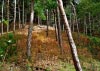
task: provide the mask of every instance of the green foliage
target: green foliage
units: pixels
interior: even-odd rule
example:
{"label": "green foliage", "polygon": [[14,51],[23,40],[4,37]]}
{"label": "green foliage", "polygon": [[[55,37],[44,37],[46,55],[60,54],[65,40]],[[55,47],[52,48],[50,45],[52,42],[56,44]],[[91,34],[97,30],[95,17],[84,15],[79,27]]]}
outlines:
{"label": "green foliage", "polygon": [[42,19],[45,20],[46,18],[44,12],[45,11],[44,8],[45,7],[42,2],[43,1],[38,0],[36,2],[35,0],[34,9],[35,13]]}
{"label": "green foliage", "polygon": [[[16,44],[16,39],[15,41],[13,33],[9,33],[7,34],[9,35],[0,37],[0,59],[3,59],[4,57],[8,58],[14,54],[15,54],[16,50],[16,45],[13,44]],[[6,55],[6,53],[7,53],[7,54]]]}
{"label": "green foliage", "polygon": [[100,38],[96,37],[89,37],[90,41],[90,44],[93,45],[94,44],[96,46],[100,46]]}
{"label": "green foliage", "polygon": [[90,12],[92,16],[95,16],[100,13],[100,2],[95,2],[92,0],[81,0],[81,2],[77,5],[77,9],[78,15],[80,18],[83,18],[86,14]]}
{"label": "green foliage", "polygon": [[65,11],[67,15],[68,18],[70,18],[70,14],[72,14],[70,7],[70,6],[69,4],[66,8],[65,6]]}
{"label": "green foliage", "polygon": [[80,5],[77,5],[77,8],[78,16],[82,18],[85,16],[83,15],[87,15],[85,14],[89,12],[87,12],[89,7],[90,7],[91,3],[91,1],[89,0],[80,0],[82,1],[78,4]]}
{"label": "green foliage", "polygon": [[45,4],[47,9],[51,10],[57,7],[57,5],[56,0],[47,0]]}
{"label": "green foliage", "polygon": [[8,20],[3,19],[3,23],[7,25],[8,25]]}
{"label": "green foliage", "polygon": [[62,62],[62,63],[61,67],[59,71],[75,71],[75,69],[73,65],[66,62]]}
{"label": "green foliage", "polygon": [[99,2],[100,2],[100,0],[91,0],[96,3]]}
{"label": "green foliage", "polygon": [[50,67],[47,67],[45,71],[51,71]]}
{"label": "green foliage", "polygon": [[45,0],[47,1],[36,0],[34,4],[34,10],[37,16],[38,15],[41,19],[46,20],[45,13],[45,11],[46,9],[51,10],[57,7],[57,5],[56,0]]}

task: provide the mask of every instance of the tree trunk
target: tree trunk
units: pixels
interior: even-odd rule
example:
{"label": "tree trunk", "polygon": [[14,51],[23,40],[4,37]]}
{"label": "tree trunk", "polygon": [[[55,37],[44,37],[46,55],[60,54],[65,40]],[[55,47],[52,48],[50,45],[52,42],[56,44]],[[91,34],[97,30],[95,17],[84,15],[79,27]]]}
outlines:
{"label": "tree trunk", "polygon": [[73,17],[72,24],[72,32],[74,32],[74,31],[75,19],[73,18],[74,14],[72,14],[72,19]]}
{"label": "tree trunk", "polygon": [[2,0],[2,19],[1,30],[1,36],[3,33],[3,25],[4,13],[4,0]]}
{"label": "tree trunk", "polygon": [[19,14],[18,12],[19,19],[19,30],[21,27],[21,19],[20,8],[20,0],[19,0],[18,9]]}
{"label": "tree trunk", "polygon": [[86,20],[86,16],[84,16],[84,34],[87,35],[87,27]]}
{"label": "tree trunk", "polygon": [[73,7],[74,17],[74,25],[78,26],[77,27],[77,31],[79,35],[79,30],[77,17],[76,10],[76,9],[73,3],[71,1],[72,9]]}
{"label": "tree trunk", "polygon": [[58,39],[58,35],[57,26],[56,15],[56,11],[54,9],[54,22],[55,32],[56,42]]}
{"label": "tree trunk", "polygon": [[58,2],[59,8],[61,12],[61,14],[63,17],[63,19],[65,23],[66,31],[69,41],[70,47],[71,47],[71,51],[73,59],[74,64],[76,71],[82,71],[82,70],[78,56],[76,46],[72,36],[70,28],[68,22],[64,9],[62,0],[57,0]]}
{"label": "tree trunk", "polygon": [[49,30],[48,25],[49,27],[49,22],[48,15],[49,17],[48,12],[48,8],[46,11],[46,20],[47,28],[46,33],[46,37],[48,37],[48,32]]}
{"label": "tree trunk", "polygon": [[22,27],[23,29],[25,25],[24,20],[24,0],[23,1],[23,12],[22,23]]}
{"label": "tree trunk", "polygon": [[89,25],[90,29],[89,27],[90,32],[90,36],[92,36],[91,24],[91,14],[89,12]]}
{"label": "tree trunk", "polygon": [[92,17],[92,24],[93,22],[92,27],[93,33],[94,35],[94,29],[95,31],[94,27],[95,29],[94,24],[95,26],[95,20],[93,16]]}
{"label": "tree trunk", "polygon": [[14,26],[13,30],[15,33],[16,27],[16,0],[15,0],[14,4],[15,2],[14,11]]}
{"label": "tree trunk", "polygon": [[70,26],[69,24],[70,28],[71,30],[72,24],[72,15],[70,13]]}
{"label": "tree trunk", "polygon": [[9,32],[9,13],[10,15],[9,10],[9,0],[7,0],[7,18],[8,22],[7,27],[7,32]]}
{"label": "tree trunk", "polygon": [[25,18],[24,23],[25,21],[24,25],[25,24],[24,26],[26,26],[27,22],[27,11],[25,9]]}
{"label": "tree trunk", "polygon": [[34,0],[32,0],[31,3],[31,14],[30,19],[30,23],[28,31],[27,46],[27,56],[29,60],[31,56],[31,42],[32,34],[33,26],[34,14],[34,8],[33,10],[34,6],[33,8],[34,4]]}
{"label": "tree trunk", "polygon": [[57,6],[56,14],[57,26],[58,38],[58,43],[61,50],[61,54],[63,54],[63,50],[62,41],[61,30],[60,19],[60,15],[59,8]]}
{"label": "tree trunk", "polygon": [[40,25],[40,19],[38,15],[38,25]]}
{"label": "tree trunk", "polygon": [[85,30],[86,26],[85,17],[84,15],[84,36],[86,34],[85,32],[86,28]]}

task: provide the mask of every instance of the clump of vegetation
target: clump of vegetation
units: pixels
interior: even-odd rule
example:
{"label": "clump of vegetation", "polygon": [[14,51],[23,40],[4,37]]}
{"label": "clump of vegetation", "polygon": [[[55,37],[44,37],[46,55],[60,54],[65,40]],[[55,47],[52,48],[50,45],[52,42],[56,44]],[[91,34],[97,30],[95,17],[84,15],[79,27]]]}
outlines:
{"label": "clump of vegetation", "polygon": [[12,33],[8,33],[7,35],[0,37],[0,60],[2,60],[9,59],[11,56],[16,54],[16,39],[14,38],[14,34]]}

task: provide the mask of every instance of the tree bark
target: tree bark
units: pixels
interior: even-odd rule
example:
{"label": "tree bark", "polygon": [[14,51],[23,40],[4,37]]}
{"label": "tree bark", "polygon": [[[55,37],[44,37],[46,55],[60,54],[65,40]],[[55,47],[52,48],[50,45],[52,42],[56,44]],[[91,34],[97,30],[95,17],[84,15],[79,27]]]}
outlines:
{"label": "tree bark", "polygon": [[22,28],[24,28],[25,24],[24,12],[24,0],[23,1],[23,12],[22,23]]}
{"label": "tree bark", "polygon": [[75,15],[73,13],[72,15],[72,19],[73,17],[72,24],[72,32],[74,32],[74,31],[75,27],[74,29],[75,24],[75,20],[73,16]]}
{"label": "tree bark", "polygon": [[72,36],[70,28],[68,22],[64,9],[62,0],[56,0],[58,1],[58,5],[61,12],[61,14],[63,17],[64,23],[65,21],[65,25],[66,29],[65,27],[67,35],[69,40],[69,42],[71,49],[72,56],[74,64],[76,71],[82,71],[82,70],[78,56],[76,46]]}
{"label": "tree bark", "polygon": [[84,34],[87,35],[87,27],[86,20],[86,16],[84,16]]}
{"label": "tree bark", "polygon": [[9,0],[7,0],[7,18],[8,22],[7,27],[7,32],[9,32],[9,13],[10,15],[9,10]]}
{"label": "tree bark", "polygon": [[89,27],[90,32],[90,36],[92,36],[91,24],[91,13],[89,11],[89,25],[90,29]]}
{"label": "tree bark", "polygon": [[95,29],[94,24],[95,26],[95,20],[93,16],[92,17],[92,24],[93,22],[92,27],[93,33],[94,35],[94,29],[95,31],[94,27]]}
{"label": "tree bark", "polygon": [[27,23],[27,10],[25,10],[25,17],[24,22],[25,26],[24,24],[25,27]]}
{"label": "tree bark", "polygon": [[57,26],[57,30],[58,34],[57,32],[58,36],[58,43],[61,50],[61,54],[63,54],[63,50],[62,41],[61,30],[60,19],[60,15],[59,8],[57,6],[56,14]]}
{"label": "tree bark", "polygon": [[38,15],[38,25],[40,25],[40,19]]}
{"label": "tree bark", "polygon": [[74,25],[77,25],[77,31],[79,35],[79,30],[77,17],[75,5],[71,2],[72,8],[73,8],[74,16]]}
{"label": "tree bark", "polygon": [[2,0],[2,19],[1,30],[1,36],[3,33],[3,25],[4,13],[4,0]]}
{"label": "tree bark", "polygon": [[14,10],[14,25],[13,30],[15,33],[16,27],[16,0],[13,2],[15,3]]}
{"label": "tree bark", "polygon": [[31,3],[31,14],[30,19],[30,23],[28,31],[27,46],[27,56],[29,60],[31,56],[31,42],[32,34],[33,26],[34,14],[34,8],[33,10],[34,6],[33,8],[34,4],[34,0],[32,0]]}
{"label": "tree bark", "polygon": [[55,32],[56,42],[58,39],[58,35],[57,26],[56,15],[56,10],[54,10],[54,22]]}
{"label": "tree bark", "polygon": [[48,8],[46,11],[46,20],[47,28],[46,33],[46,37],[48,37],[48,32],[49,30],[48,25],[49,27],[49,22],[48,15],[49,17],[48,12]]}
{"label": "tree bark", "polygon": [[20,8],[20,0],[19,0],[18,9],[19,14],[18,12],[19,18],[19,30],[21,27],[21,19]]}
{"label": "tree bark", "polygon": [[71,30],[72,26],[72,15],[70,13],[70,26],[69,24]]}

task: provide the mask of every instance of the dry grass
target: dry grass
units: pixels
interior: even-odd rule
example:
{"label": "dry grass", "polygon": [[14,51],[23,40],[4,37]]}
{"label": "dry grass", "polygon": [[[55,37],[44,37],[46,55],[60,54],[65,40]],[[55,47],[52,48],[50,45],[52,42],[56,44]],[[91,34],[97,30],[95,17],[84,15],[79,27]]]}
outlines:
{"label": "dry grass", "polygon": [[[53,31],[49,31],[49,35],[50,36],[46,37],[46,32],[45,30],[41,32],[33,32],[32,36],[32,40],[31,45],[32,43],[31,50],[31,57],[32,63],[30,63],[32,64],[28,63],[27,59],[26,54],[27,37],[26,33],[28,32],[24,33],[25,31],[26,30],[21,30],[20,35],[19,33],[15,34],[15,36],[18,40],[17,41],[17,55],[10,58],[11,63],[12,62],[15,62],[16,65],[22,67],[24,69],[27,65],[28,64],[31,66],[35,66],[35,67],[39,66],[43,66],[45,68],[49,66],[50,68],[50,65],[56,67],[54,66],[60,65],[56,63],[59,63],[59,60],[66,61],[69,63],[73,64],[72,58],[71,56],[70,47],[68,43],[68,38],[65,37],[67,37],[64,31],[62,34],[63,44],[64,53],[65,51],[64,55],[61,55],[60,52],[60,48],[58,47],[58,43],[55,38],[55,32]],[[81,60],[87,58],[85,59],[90,58],[90,59],[92,58],[92,54],[89,52],[87,48],[78,48],[78,53]],[[80,36],[80,40],[81,38],[80,44],[81,45],[85,44],[86,45],[88,44],[89,40],[83,36]],[[77,36],[78,35],[74,35],[75,42],[78,42],[76,38]],[[81,43],[81,42],[83,42],[85,43]],[[99,58],[99,55],[98,56]]]}

